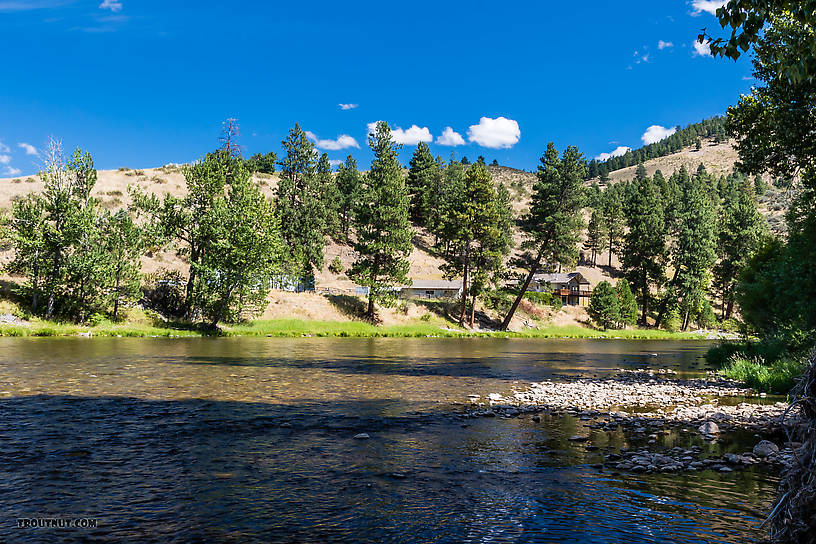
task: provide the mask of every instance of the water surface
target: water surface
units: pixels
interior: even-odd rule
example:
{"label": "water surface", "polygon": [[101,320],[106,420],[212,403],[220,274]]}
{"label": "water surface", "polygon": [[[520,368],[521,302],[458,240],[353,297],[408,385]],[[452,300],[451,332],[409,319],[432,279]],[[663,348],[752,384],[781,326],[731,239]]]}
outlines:
{"label": "water surface", "polygon": [[[605,452],[633,445],[622,433],[591,432],[595,452],[566,439],[586,430],[584,421],[568,417],[461,420],[468,395],[508,391],[541,379],[612,374],[619,368],[671,368],[684,377],[701,374],[706,343],[591,340],[381,339],[4,339],[0,340],[0,521],[5,541],[254,542],[743,542],[762,538],[758,526],[774,496],[776,477],[759,471],[678,475],[621,475],[593,468]],[[99,518],[96,530],[16,530],[16,517],[63,515]],[[689,442],[689,437],[672,434],[660,439],[665,447]],[[742,452],[746,444],[726,442],[716,447]],[[370,440],[354,440],[354,434],[369,433]]]}

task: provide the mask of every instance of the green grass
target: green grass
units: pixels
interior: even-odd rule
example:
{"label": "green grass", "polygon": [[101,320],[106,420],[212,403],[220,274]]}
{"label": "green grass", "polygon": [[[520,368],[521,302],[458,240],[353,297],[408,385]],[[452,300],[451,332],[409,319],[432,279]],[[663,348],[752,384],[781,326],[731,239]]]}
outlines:
{"label": "green grass", "polygon": [[[693,333],[675,333],[661,330],[645,329],[616,330],[602,331],[579,326],[547,327],[516,332],[472,332],[452,327],[446,327],[444,323],[418,320],[402,325],[375,326],[364,322],[354,321],[341,322],[283,319],[279,320],[259,320],[237,325],[222,327],[221,336],[319,337],[464,337],[487,338],[561,338],[590,339],[594,338],[660,340],[690,340],[701,339],[700,335]],[[0,336],[76,336],[90,332],[91,336],[104,337],[162,337],[179,336],[186,337],[211,335],[208,331],[189,328],[158,327],[143,323],[111,323],[107,321],[95,326],[34,321],[28,325],[0,325]]]}
{"label": "green grass", "polygon": [[803,367],[800,362],[788,359],[781,359],[767,365],[761,358],[748,359],[743,357],[735,356],[720,370],[720,374],[727,378],[745,383],[750,387],[759,391],[778,393],[786,393],[792,388],[797,377],[801,376]]}

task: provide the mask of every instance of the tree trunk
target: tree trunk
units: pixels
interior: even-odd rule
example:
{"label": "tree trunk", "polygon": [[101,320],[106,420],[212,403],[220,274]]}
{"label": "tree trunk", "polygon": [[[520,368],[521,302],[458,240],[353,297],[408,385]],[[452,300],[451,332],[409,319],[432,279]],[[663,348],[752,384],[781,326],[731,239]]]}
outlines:
{"label": "tree trunk", "polygon": [[461,310],[459,320],[460,326],[465,326],[466,312],[466,308],[468,293],[468,281],[470,253],[470,242],[468,241],[465,247],[465,257],[463,269],[462,297],[461,300]]}
{"label": "tree trunk", "polygon": [[542,246],[523,284],[521,289],[503,322],[499,329],[506,332],[518,307],[532,280],[540,265],[543,254],[543,246]]}
{"label": "tree trunk", "polygon": [[[656,320],[655,327],[658,328],[662,325],[665,314],[668,304],[668,298],[666,297],[662,302],[658,315]],[[672,280],[669,282],[669,286],[674,286],[676,282],[679,272],[679,266],[675,270]]]}
{"label": "tree trunk", "polygon": [[33,271],[33,280],[32,284],[33,288],[31,308],[32,315],[36,313],[38,303],[39,279],[39,265],[37,264],[39,261],[39,252],[35,252],[35,263]]}
{"label": "tree trunk", "polygon": [[643,272],[641,287],[643,299],[642,312],[640,322],[641,326],[647,326],[648,305],[649,301],[649,290],[648,281],[645,270]]}
{"label": "tree trunk", "polygon": [[118,321],[118,313],[120,297],[120,291],[119,293],[120,283],[120,279],[118,271],[117,271],[115,287],[115,294],[113,315],[114,321]]}
{"label": "tree trunk", "polygon": [[612,258],[613,244],[613,240],[612,236],[610,236],[609,241],[609,249],[608,262],[608,266],[611,270],[612,264]]}
{"label": "tree trunk", "polygon": [[188,320],[192,320],[193,316],[193,307],[194,289],[196,278],[196,270],[194,264],[196,264],[200,257],[200,251],[197,249],[191,249],[190,260],[190,266],[187,285],[186,284],[185,299],[185,316]]}
{"label": "tree trunk", "polygon": [[476,302],[476,298],[477,298],[475,293],[474,292],[471,296],[471,301],[472,305],[471,306],[470,322],[470,326],[471,330],[474,327],[475,321]]}

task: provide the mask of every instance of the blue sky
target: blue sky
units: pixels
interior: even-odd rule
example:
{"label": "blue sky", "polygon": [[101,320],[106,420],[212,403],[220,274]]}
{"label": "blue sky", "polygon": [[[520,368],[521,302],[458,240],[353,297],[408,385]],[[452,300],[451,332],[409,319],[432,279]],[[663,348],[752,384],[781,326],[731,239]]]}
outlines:
{"label": "blue sky", "polygon": [[[693,45],[700,28],[719,29],[712,12],[720,2],[705,0],[547,2],[427,1],[410,2],[328,1],[175,2],[163,0],[0,0],[0,50],[4,51],[0,82],[0,175],[28,175],[37,171],[37,151],[51,135],[62,139],[66,148],[82,147],[92,152],[98,168],[141,168],[194,160],[217,146],[222,123],[228,116],[239,119],[244,155],[276,150],[289,127],[298,121],[336,161],[352,153],[365,168],[371,159],[366,146],[367,124],[382,119],[401,129],[405,163],[418,140],[433,139],[431,151],[446,158],[452,153],[473,159],[479,155],[516,168],[534,169],[549,140],[561,148],[574,143],[590,158],[623,146],[639,147],[648,128],[682,126],[723,112],[751,87],[750,62],[714,59]],[[657,138],[664,132],[654,128],[648,133]]]}

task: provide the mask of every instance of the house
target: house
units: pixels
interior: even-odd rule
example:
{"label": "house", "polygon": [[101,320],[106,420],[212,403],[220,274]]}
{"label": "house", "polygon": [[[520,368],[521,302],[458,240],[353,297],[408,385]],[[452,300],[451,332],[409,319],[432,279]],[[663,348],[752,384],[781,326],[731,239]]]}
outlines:
{"label": "house", "polygon": [[539,292],[551,292],[554,298],[560,298],[564,305],[577,306],[584,306],[588,305],[592,290],[590,282],[581,274],[577,272],[571,273],[555,273],[535,274],[528,290]]}
{"label": "house", "polygon": [[412,286],[403,286],[400,291],[401,298],[426,299],[449,299],[461,296],[462,286],[461,280],[457,281],[439,280],[413,280]]}

